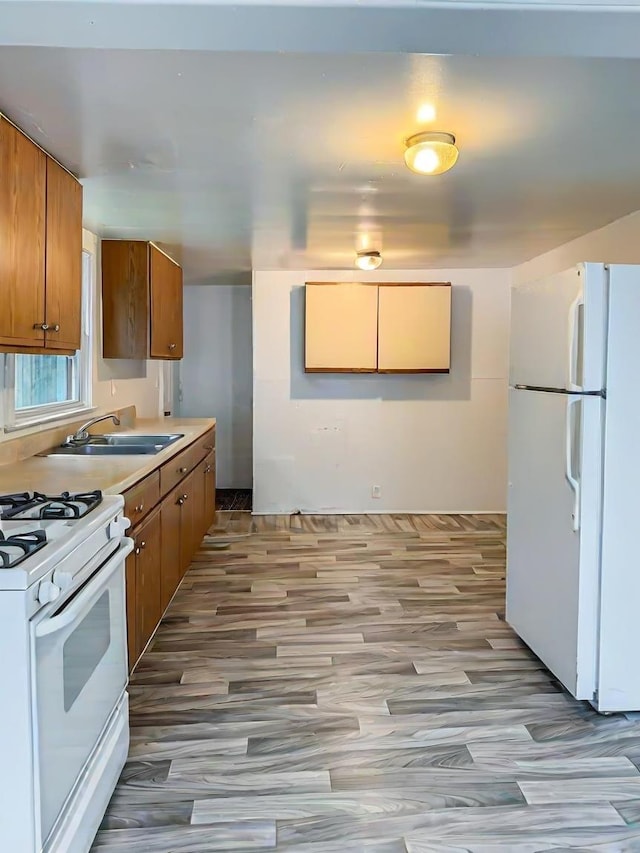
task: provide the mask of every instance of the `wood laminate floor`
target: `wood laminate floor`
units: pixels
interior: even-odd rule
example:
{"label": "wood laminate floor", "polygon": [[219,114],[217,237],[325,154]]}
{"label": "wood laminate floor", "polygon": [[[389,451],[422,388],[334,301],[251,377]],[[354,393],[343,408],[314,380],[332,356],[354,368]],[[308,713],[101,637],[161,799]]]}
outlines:
{"label": "wood laminate floor", "polygon": [[602,717],[568,696],[504,623],[504,519],[500,516],[437,516],[249,517],[219,514],[213,533],[228,538],[228,550],[217,550],[217,539],[207,537],[131,683],[131,751],[93,850],[97,852],[183,853],[201,851],[294,851],[314,853],[418,853],[523,851],[640,851],[640,724],[621,717]]}

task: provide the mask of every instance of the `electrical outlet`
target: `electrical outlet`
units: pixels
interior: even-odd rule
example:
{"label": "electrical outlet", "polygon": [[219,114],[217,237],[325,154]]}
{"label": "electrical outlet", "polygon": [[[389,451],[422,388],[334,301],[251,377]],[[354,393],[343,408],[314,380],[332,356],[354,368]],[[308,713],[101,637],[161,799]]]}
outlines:
{"label": "electrical outlet", "polygon": [[381,486],[379,485],[373,485],[371,491],[372,498],[377,499],[381,498]]}

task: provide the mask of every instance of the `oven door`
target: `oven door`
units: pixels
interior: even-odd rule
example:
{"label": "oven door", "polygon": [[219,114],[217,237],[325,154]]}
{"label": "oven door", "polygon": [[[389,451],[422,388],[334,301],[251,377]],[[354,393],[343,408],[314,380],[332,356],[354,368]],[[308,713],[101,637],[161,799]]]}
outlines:
{"label": "oven door", "polygon": [[43,845],[46,841],[126,686],[127,680],[127,657],[125,591],[125,559],[134,546],[130,539],[123,539],[121,546],[103,562],[81,587],[60,605],[31,623],[34,682],[36,805],[36,818],[40,817],[39,836]]}

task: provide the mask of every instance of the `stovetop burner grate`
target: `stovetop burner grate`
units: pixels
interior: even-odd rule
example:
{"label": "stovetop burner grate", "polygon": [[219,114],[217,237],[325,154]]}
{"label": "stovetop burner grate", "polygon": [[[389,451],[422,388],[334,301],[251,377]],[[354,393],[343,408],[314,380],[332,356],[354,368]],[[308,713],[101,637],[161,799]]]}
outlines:
{"label": "stovetop burner grate", "polygon": [[80,518],[86,515],[98,506],[102,500],[102,494],[100,490],[79,493],[64,492],[59,495],[51,496],[36,492],[28,492],[11,494],[0,496],[0,519],[67,519]]}
{"label": "stovetop burner grate", "polygon": [[14,534],[7,536],[0,530],[0,568],[12,568],[16,566],[28,557],[45,546],[47,542],[46,534],[44,530],[37,530],[27,532]]}

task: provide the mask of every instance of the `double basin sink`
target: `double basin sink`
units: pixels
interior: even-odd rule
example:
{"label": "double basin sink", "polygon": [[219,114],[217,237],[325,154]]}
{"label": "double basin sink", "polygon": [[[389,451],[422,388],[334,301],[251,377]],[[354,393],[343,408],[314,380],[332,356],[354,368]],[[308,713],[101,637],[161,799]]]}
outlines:
{"label": "double basin sink", "polygon": [[101,435],[91,435],[86,443],[62,445],[47,451],[41,455],[90,456],[144,455],[151,455],[156,454],[184,436],[181,434],[167,434],[145,435],[139,434],[113,433]]}

